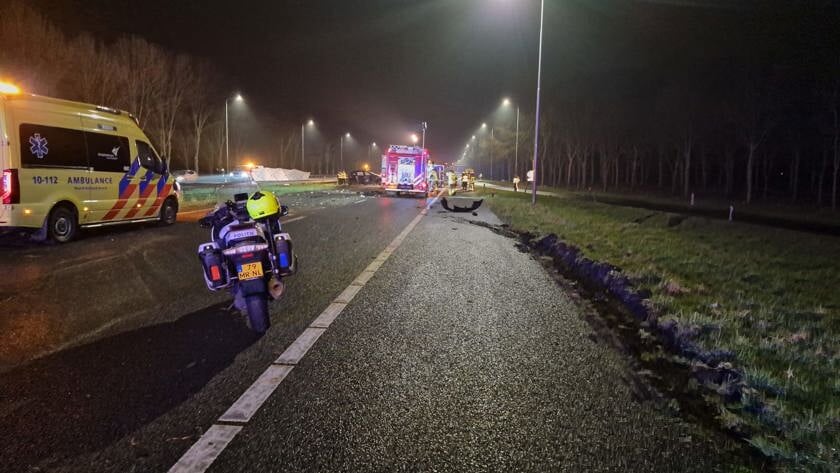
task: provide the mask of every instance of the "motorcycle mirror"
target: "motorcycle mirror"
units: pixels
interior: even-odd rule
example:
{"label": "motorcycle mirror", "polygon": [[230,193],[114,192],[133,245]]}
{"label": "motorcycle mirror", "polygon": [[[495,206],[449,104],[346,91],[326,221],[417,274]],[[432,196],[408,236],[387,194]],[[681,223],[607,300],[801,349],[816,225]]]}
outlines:
{"label": "motorcycle mirror", "polygon": [[280,213],[280,217],[286,216],[289,214],[289,210],[287,206],[285,205],[281,205]]}

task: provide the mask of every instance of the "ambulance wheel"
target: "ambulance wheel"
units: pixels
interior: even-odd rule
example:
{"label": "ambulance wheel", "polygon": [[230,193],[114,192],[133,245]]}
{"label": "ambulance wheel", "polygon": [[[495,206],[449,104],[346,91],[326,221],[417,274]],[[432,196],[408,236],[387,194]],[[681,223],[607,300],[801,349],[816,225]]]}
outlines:
{"label": "ambulance wheel", "polygon": [[76,236],[78,229],[78,223],[76,213],[73,209],[66,205],[58,205],[50,212],[47,225],[48,225],[47,232],[50,239],[59,243],[65,243],[73,240]]}
{"label": "ambulance wheel", "polygon": [[178,210],[176,202],[171,198],[167,198],[164,202],[161,208],[160,215],[160,222],[165,225],[169,225],[174,224],[177,218],[177,210]]}
{"label": "ambulance wheel", "polygon": [[248,296],[246,299],[248,321],[248,325],[251,330],[259,334],[262,334],[266,332],[270,326],[270,321],[268,307],[268,301],[263,293],[258,295]]}

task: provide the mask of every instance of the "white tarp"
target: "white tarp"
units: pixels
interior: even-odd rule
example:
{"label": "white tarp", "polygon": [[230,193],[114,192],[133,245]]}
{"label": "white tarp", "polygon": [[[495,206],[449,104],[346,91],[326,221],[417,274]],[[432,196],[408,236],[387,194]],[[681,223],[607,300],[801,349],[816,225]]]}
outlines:
{"label": "white tarp", "polygon": [[272,168],[262,167],[256,167],[251,172],[252,178],[256,181],[297,181],[309,179],[310,173],[294,169]]}

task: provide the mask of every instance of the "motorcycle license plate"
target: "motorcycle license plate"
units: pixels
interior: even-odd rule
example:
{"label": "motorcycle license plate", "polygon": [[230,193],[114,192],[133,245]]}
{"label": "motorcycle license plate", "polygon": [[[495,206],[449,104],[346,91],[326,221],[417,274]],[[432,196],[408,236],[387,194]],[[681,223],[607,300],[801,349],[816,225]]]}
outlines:
{"label": "motorcycle license plate", "polygon": [[259,278],[263,276],[263,270],[261,262],[255,262],[253,263],[245,263],[240,266],[238,270],[238,276],[239,280],[250,280]]}

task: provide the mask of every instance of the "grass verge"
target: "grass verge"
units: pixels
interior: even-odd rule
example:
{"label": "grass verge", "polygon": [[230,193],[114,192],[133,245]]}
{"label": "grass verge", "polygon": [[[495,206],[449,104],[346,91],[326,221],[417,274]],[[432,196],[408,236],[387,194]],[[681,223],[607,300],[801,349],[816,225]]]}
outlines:
{"label": "grass verge", "polygon": [[[558,194],[565,198],[576,198],[625,206],[679,208],[686,212],[696,211],[714,213],[717,218],[727,218],[730,204],[734,206],[734,217],[736,221],[745,217],[783,220],[795,224],[819,224],[827,226],[840,226],[840,213],[831,211],[829,207],[817,208],[813,205],[795,204],[782,202],[772,203],[758,201],[748,205],[740,199],[728,200],[716,194],[697,192],[695,205],[691,205],[689,199],[671,195],[646,193],[642,190],[634,192],[625,192],[617,191],[603,192],[595,188],[589,191],[571,189],[562,187],[539,186],[538,190]],[[506,188],[512,188],[510,183],[496,181],[487,181]]]}
{"label": "grass verge", "polygon": [[696,341],[704,347],[732,350],[749,386],[748,395],[757,397],[771,409],[757,414],[748,411],[749,398],[722,407],[718,415],[723,424],[751,434],[750,443],[769,456],[779,459],[783,468],[832,471],[840,462],[840,371],[837,366],[840,353],[840,238],[673,214],[585,201],[571,195],[539,198],[538,206],[531,208],[529,195],[487,190],[484,194],[492,210],[515,230],[545,234],[554,233],[568,243],[577,246],[589,258],[619,266],[639,291],[650,291],[650,299],[662,319],[672,318],[682,323],[704,326]]}

